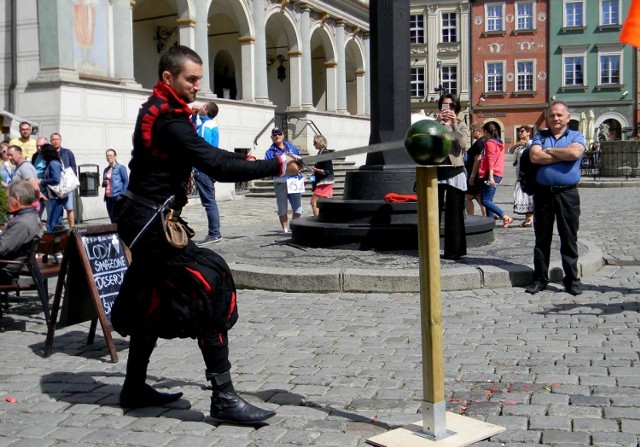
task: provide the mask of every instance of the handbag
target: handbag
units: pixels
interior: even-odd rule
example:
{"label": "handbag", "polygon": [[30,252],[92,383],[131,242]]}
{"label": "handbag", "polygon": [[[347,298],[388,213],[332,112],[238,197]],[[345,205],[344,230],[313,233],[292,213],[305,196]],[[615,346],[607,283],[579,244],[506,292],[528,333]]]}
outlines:
{"label": "handbag", "polygon": [[165,232],[165,236],[168,243],[175,248],[183,249],[188,245],[189,239],[195,235],[195,231],[188,226],[187,222],[180,217],[180,212],[170,208],[163,221]]}
{"label": "handbag", "polygon": [[80,183],[74,172],[72,168],[70,167],[65,168],[63,163],[61,160],[62,169],[60,177],[60,182],[56,185],[48,185],[48,187],[55,196],[60,199],[67,197],[69,193],[73,191],[80,186]]}

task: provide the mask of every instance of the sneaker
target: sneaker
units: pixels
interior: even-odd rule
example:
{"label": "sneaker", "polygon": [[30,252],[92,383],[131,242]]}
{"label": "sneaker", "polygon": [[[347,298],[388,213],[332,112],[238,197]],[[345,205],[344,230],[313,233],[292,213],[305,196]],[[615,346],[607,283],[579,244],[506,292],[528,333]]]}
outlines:
{"label": "sneaker", "polygon": [[283,231],[284,234],[286,234],[290,233],[290,229],[289,228],[285,228]]}
{"label": "sneaker", "polygon": [[202,241],[201,243],[203,244],[208,243],[217,243],[221,241],[223,237],[219,236],[215,236],[207,235]]}

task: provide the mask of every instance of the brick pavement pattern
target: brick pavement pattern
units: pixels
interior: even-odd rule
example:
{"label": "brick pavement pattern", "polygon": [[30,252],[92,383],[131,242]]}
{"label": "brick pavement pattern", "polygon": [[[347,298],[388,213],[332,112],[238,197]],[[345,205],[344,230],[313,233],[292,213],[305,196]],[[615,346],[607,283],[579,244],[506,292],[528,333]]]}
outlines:
{"label": "brick pavement pattern", "polygon": [[[239,291],[240,320],[230,333],[232,369],[236,388],[246,399],[279,412],[266,427],[258,429],[214,424],[208,416],[209,399],[200,352],[193,340],[161,340],[151,359],[148,382],[160,389],[185,392],[181,400],[165,407],[124,411],[117,405],[128,353],[128,339],[114,335],[121,362],[111,363],[99,330],[94,345],[85,345],[88,323],[57,330],[51,357],[42,358],[46,327],[37,299],[30,294],[13,301],[1,322],[5,332],[0,333],[0,447],[9,446],[263,446],[365,446],[366,438],[421,419],[422,377],[419,295],[414,293],[291,293],[257,290]],[[580,238],[599,246],[607,265],[584,280],[586,292],[574,298],[555,285],[532,297],[520,287],[488,288],[442,292],[446,400],[451,411],[504,426],[507,431],[475,445],[492,446],[637,446],[640,439],[640,376],[638,331],[640,327],[640,246],[637,225],[640,203],[637,188],[581,189],[582,207]],[[258,201],[248,199],[221,203],[223,237],[233,231],[277,227],[277,219]],[[501,206],[508,206],[509,195],[504,191]]]}

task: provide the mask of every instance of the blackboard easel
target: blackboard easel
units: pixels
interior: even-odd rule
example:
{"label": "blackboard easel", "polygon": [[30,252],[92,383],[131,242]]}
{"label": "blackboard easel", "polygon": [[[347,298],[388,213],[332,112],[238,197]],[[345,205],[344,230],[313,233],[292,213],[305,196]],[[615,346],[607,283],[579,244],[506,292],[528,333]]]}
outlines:
{"label": "blackboard easel", "polygon": [[[84,322],[91,321],[87,344],[93,343],[98,321],[101,325],[108,350],[113,362],[117,362],[118,358],[111,334],[110,312],[130,261],[130,255],[128,249],[118,236],[116,224],[109,224],[75,229],[71,231],[70,239],[65,251],[60,270],[53,302],[49,327],[45,344],[44,357],[48,357],[51,352],[54,334],[56,329]],[[57,322],[59,310],[61,319]]]}

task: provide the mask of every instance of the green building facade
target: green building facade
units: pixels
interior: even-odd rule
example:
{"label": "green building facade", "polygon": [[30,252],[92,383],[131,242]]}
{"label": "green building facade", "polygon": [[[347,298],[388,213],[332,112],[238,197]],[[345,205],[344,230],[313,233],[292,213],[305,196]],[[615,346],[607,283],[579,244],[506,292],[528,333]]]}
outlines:
{"label": "green building facade", "polygon": [[635,52],[632,47],[619,43],[618,38],[631,0],[554,0],[549,3],[549,101],[560,100],[569,104],[572,117],[571,127],[581,129],[588,141],[629,139],[634,133]]}

